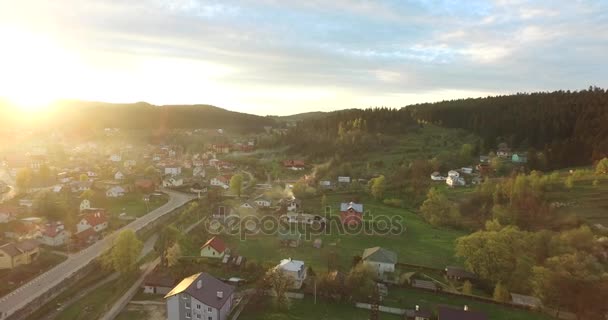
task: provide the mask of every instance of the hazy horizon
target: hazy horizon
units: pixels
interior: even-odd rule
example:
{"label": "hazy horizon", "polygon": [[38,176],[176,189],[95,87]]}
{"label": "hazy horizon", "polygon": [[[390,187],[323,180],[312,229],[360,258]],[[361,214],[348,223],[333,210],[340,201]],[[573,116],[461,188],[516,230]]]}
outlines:
{"label": "hazy horizon", "polygon": [[25,0],[17,2],[0,1],[0,36],[6,44],[0,55],[0,68],[5,76],[0,81],[0,94],[20,103],[41,103],[54,99],[75,99],[121,103],[144,101],[154,104],[209,104],[235,111],[264,115],[285,115],[306,112],[379,106],[400,107],[417,103],[533,91],[576,90],[593,85],[605,87],[608,67],[600,63],[608,49],[608,39],[603,31],[608,28],[608,3],[585,1],[470,1],[465,3],[417,1],[310,1],[299,3],[259,0],[234,1],[148,0],[135,3],[104,0],[56,2]]}

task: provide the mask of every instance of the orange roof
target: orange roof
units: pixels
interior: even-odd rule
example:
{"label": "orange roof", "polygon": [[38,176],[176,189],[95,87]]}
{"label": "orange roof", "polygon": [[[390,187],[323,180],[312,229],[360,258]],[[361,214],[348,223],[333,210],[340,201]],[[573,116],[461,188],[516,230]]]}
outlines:
{"label": "orange roof", "polygon": [[226,246],[224,243],[220,238],[216,237],[213,237],[205,243],[201,248],[202,249],[206,247],[210,246],[218,252],[221,253],[225,251],[226,250]]}
{"label": "orange roof", "polygon": [[93,212],[95,213],[90,213],[86,215],[85,215],[83,219],[90,225],[94,227],[100,224],[107,222],[107,220],[104,214],[100,212]]}

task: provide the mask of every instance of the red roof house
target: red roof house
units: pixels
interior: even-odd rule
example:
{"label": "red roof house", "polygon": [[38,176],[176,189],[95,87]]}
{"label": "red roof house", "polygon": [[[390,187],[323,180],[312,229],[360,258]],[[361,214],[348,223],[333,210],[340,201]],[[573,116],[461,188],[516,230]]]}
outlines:
{"label": "red roof house", "polygon": [[226,252],[227,248],[225,244],[221,239],[217,237],[213,237],[204,244],[202,245],[200,253],[202,257],[215,258],[223,258]]}

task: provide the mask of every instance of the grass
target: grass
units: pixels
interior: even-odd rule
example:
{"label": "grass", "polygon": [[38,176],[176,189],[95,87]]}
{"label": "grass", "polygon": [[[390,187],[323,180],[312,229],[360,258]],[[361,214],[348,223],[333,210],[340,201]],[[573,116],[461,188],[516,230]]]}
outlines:
{"label": "grass", "polygon": [[108,310],[113,306],[114,302],[122,296],[131,286],[136,279],[137,275],[129,277],[121,277],[104,285],[65,309],[55,318],[60,319],[71,320],[84,319],[98,319]]}
{"label": "grass", "polygon": [[498,320],[538,320],[551,319],[551,317],[540,313],[519,309],[505,307],[501,305],[476,301],[469,298],[438,294],[410,288],[398,288],[394,287],[389,289],[389,294],[381,304],[393,307],[413,309],[417,305],[424,309],[436,310],[437,306],[444,305],[450,305],[456,308],[461,308],[466,305],[472,310],[480,311],[486,314],[489,319]]}
{"label": "grass", "polygon": [[22,265],[12,270],[3,270],[0,274],[0,283],[3,283],[0,287],[0,297],[14,290],[23,284],[31,280],[55,266],[66,260],[65,256],[56,254],[42,249],[41,248],[39,257],[31,264],[27,265]]}
{"label": "grass", "polygon": [[[246,236],[244,241],[238,236],[222,236],[232,250],[236,250],[240,254],[257,261],[275,263],[282,259],[290,257],[302,260],[315,269],[322,270],[327,269],[328,257],[332,255],[337,256],[340,268],[344,270],[349,270],[354,256],[361,255],[365,248],[379,246],[396,252],[400,262],[424,265],[439,268],[459,262],[454,256],[454,240],[465,234],[460,231],[432,227],[410,210],[390,207],[369,198],[363,198],[365,212],[369,211],[374,217],[385,216],[389,218],[398,217],[402,218],[406,231],[398,235],[357,234],[341,235],[334,231],[317,236],[312,236],[310,241],[305,241],[299,248],[281,247],[275,234]],[[328,203],[338,211],[340,201],[349,201],[350,197],[341,195],[333,195],[328,197]],[[323,247],[319,249],[313,247],[311,241],[320,237],[323,241]],[[314,202],[320,203],[320,199],[308,199],[307,203]],[[332,215],[337,216],[339,212],[333,212]]]}
{"label": "grass", "polygon": [[103,205],[111,215],[118,215],[125,211],[129,216],[140,217],[157,208],[165,204],[168,200],[167,195],[151,197],[147,207],[146,203],[143,200],[144,194],[137,192],[129,193],[120,198],[106,199]]}
{"label": "grass", "polygon": [[[557,212],[564,215],[574,215],[583,219],[591,224],[599,223],[608,228],[608,197],[605,196],[608,192],[608,176],[600,176],[590,175],[575,180],[574,185],[572,189],[560,188],[554,191],[549,192],[548,197],[550,201],[566,203],[569,205],[557,209]],[[562,173],[563,180],[565,180],[569,173]],[[599,182],[596,186],[592,185],[595,179]]]}
{"label": "grass", "polygon": [[[327,320],[367,320],[370,316],[370,311],[354,307],[354,305],[329,303],[318,301],[316,306],[312,298],[307,298],[300,300],[290,300],[292,303],[289,310],[284,312],[278,311],[274,308],[265,308],[259,311],[252,309],[251,305],[247,306],[240,315],[239,320],[302,320],[306,319]],[[398,316],[385,313],[380,313],[380,319],[402,319]]]}

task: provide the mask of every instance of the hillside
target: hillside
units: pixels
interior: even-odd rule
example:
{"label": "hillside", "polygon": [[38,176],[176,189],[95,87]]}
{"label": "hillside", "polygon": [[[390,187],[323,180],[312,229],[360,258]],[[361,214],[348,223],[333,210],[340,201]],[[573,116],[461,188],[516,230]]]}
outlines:
{"label": "hillside", "polygon": [[57,128],[104,128],[108,127],[128,129],[190,129],[199,128],[212,129],[227,128],[241,132],[262,131],[264,126],[275,126],[276,121],[268,117],[230,111],[210,105],[166,105],[158,106],[142,102],[126,104],[119,104],[70,100],[57,102],[46,110],[42,110],[33,116],[24,114],[24,112],[6,103],[0,102],[0,125],[6,127],[35,124],[42,127]]}

